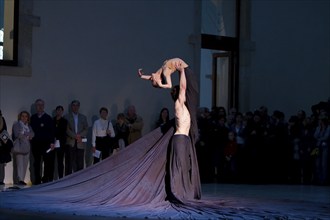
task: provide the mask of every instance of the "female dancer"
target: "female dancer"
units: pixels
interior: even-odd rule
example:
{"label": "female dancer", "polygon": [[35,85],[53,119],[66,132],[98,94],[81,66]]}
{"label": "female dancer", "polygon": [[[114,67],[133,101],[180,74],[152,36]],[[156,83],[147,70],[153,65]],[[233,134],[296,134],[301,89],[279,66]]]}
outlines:
{"label": "female dancer", "polygon": [[149,74],[151,75],[147,75],[143,73],[142,69],[138,69],[138,76],[142,79],[149,80],[151,81],[153,86],[159,88],[172,88],[172,85],[171,74],[178,70],[177,67],[178,66],[181,68],[187,68],[188,64],[183,61],[182,59],[178,58],[173,58],[163,62],[163,66],[154,73]]}

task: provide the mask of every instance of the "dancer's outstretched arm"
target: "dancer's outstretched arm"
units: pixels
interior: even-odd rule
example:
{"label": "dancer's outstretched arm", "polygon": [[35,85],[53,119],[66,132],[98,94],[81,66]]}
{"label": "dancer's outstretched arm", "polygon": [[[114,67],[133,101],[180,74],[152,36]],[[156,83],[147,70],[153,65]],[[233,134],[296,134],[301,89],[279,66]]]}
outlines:
{"label": "dancer's outstretched arm", "polygon": [[142,70],[141,68],[139,69],[138,70],[138,75],[141,79],[150,80],[151,79],[151,75],[145,75]]}

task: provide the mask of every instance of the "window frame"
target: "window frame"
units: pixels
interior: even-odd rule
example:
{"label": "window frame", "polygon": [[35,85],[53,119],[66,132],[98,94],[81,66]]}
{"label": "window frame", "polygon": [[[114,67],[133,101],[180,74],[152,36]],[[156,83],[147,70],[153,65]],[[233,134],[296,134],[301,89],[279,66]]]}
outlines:
{"label": "window frame", "polygon": [[14,17],[13,32],[13,59],[9,60],[5,60],[5,59],[0,60],[0,65],[3,66],[17,66],[18,64],[18,49],[19,25],[19,0],[13,0],[14,2],[14,12],[13,19]]}

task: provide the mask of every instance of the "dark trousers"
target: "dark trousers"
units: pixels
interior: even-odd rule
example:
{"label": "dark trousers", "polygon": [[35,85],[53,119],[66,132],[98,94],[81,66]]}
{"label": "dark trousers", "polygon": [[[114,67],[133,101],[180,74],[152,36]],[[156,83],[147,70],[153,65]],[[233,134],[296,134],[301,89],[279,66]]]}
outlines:
{"label": "dark trousers", "polygon": [[84,168],[84,149],[79,149],[77,148],[77,144],[73,145],[75,146],[69,148],[70,162],[69,162],[71,165],[71,170],[68,171],[75,172],[81,170]]}
{"label": "dark trousers", "polygon": [[64,158],[65,156],[65,176],[66,176],[72,173],[72,168],[70,156],[70,152],[71,146],[69,145],[65,145],[65,150],[64,148],[65,153]]}
{"label": "dark trousers", "polygon": [[57,163],[58,177],[61,178],[63,177],[64,169],[64,161],[65,147],[67,147],[63,145],[62,144],[60,148],[56,148],[55,151],[57,159]]}
{"label": "dark trousers", "polygon": [[[34,179],[33,184],[37,184],[53,181],[54,177],[54,169],[55,157],[55,153],[54,151],[46,152],[50,147],[50,143],[46,142],[34,142],[32,146],[32,152],[34,161],[33,165],[33,169]],[[42,162],[44,166],[43,175],[42,177]]]}
{"label": "dark trousers", "polygon": [[[101,151],[101,156],[102,160],[108,157],[109,157],[110,153],[111,145],[111,139],[108,137],[96,137],[96,149],[100,151]],[[94,157],[94,164],[100,161],[100,158],[98,158]]]}

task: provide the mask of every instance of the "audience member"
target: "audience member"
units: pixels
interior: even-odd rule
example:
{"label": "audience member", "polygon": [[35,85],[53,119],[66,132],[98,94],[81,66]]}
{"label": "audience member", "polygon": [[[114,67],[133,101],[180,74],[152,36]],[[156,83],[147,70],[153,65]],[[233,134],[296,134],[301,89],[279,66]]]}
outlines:
{"label": "audience member", "polygon": [[302,124],[299,119],[298,116],[294,115],[289,118],[288,125],[288,129],[289,145],[292,152],[291,154],[292,160],[292,162],[290,170],[290,177],[292,182],[295,183],[299,183],[301,180],[301,169],[300,164],[302,148],[301,141],[303,133],[303,129]]}
{"label": "audience member", "polygon": [[306,118],[306,112],[303,110],[299,110],[297,113],[297,118],[299,123],[302,124],[303,122]]}
{"label": "audience member", "polygon": [[212,182],[214,177],[214,168],[212,162],[210,162],[210,158],[212,154],[212,149],[210,146],[210,135],[212,119],[210,110],[206,107],[200,107],[197,114],[197,123],[199,132],[199,136],[198,141],[196,144],[196,150],[198,159],[198,163],[200,171],[200,177],[202,182]]}
{"label": "audience member", "polygon": [[237,145],[236,162],[237,176],[242,176],[244,172],[244,168],[247,163],[246,150],[245,144],[246,132],[246,124],[244,124],[244,120],[243,115],[240,111],[236,113],[235,122],[230,126],[230,131],[234,132]]}
{"label": "audience member", "polygon": [[80,102],[77,100],[73,100],[71,103],[71,112],[66,115],[66,118],[68,122],[67,131],[67,142],[69,149],[70,154],[68,158],[67,156],[65,162],[68,166],[68,170],[66,167],[66,176],[72,173],[84,169],[84,155],[87,144],[86,145],[87,140],[88,126],[87,117],[79,112],[80,106]]}
{"label": "audience member", "polygon": [[252,123],[253,123],[254,119],[254,113],[252,111],[248,111],[244,113],[243,116],[243,121],[246,127]]}
{"label": "audience member", "polygon": [[28,149],[24,152],[13,151],[14,162],[14,177],[13,175],[14,183],[17,184],[22,185],[26,185],[25,181],[25,177],[28,166],[30,155],[30,142],[33,137],[34,139],[34,132],[32,128],[29,123],[30,123],[30,115],[27,111],[24,111],[20,112],[18,117],[18,121],[13,124],[12,130],[12,134],[14,142],[18,142],[20,147],[21,148]]}
{"label": "audience member", "polygon": [[115,132],[112,124],[110,120],[108,120],[108,109],[104,107],[103,107],[99,109],[100,118],[95,121],[93,125],[92,132],[92,144],[93,148],[92,150],[94,154],[97,150],[101,152],[100,158],[99,156],[94,156],[94,164],[100,161],[101,156],[102,160],[106,159],[110,155],[110,151],[112,151],[113,143],[113,139],[115,136]]}
{"label": "audience member", "polygon": [[[248,180],[258,183],[268,181],[272,183],[329,184],[328,165],[329,155],[328,150],[330,129],[328,117],[330,104],[329,98],[328,102],[321,102],[311,107],[312,113],[309,117],[304,110],[300,109],[286,123],[284,113],[276,109],[270,117],[267,107],[262,106],[255,112],[247,111],[242,114],[235,108],[230,108],[227,115],[225,107],[213,107],[211,112],[206,108],[201,108],[197,116],[198,120],[199,137],[196,146],[200,169],[201,181],[213,181],[214,173],[219,177],[218,181],[230,176],[230,172],[235,170],[235,175],[242,181]],[[47,162],[51,161],[51,152],[56,152],[59,178],[63,177],[63,147],[67,146],[70,153],[66,154],[65,163],[65,176],[84,167],[86,140],[88,126],[86,116],[82,117],[79,113],[79,102],[74,100],[71,104],[72,114],[66,115],[68,126],[64,122],[62,105],[56,108],[56,115],[53,119],[56,140],[60,142],[59,148],[55,148],[53,143],[55,139],[48,138],[52,132],[47,132],[46,128],[47,115],[44,111],[44,104],[43,100],[37,100],[35,104],[37,112],[31,119],[31,125],[35,126],[37,131],[31,142],[31,151],[33,155],[31,163],[31,179],[34,184],[51,181],[53,177]],[[113,127],[115,136],[114,142],[115,148],[122,149],[142,136],[143,120],[136,112],[134,106],[129,106],[126,114],[121,113],[117,115],[117,120]],[[229,160],[225,138],[225,134],[233,132],[237,146],[237,150],[235,154],[235,169],[230,165],[233,160]],[[155,126],[162,126],[169,120],[169,112],[167,108],[162,108]],[[23,184],[25,173],[27,168],[19,168],[24,171],[24,175],[17,174],[16,162],[14,166],[14,183]],[[0,148],[0,184],[3,184],[5,163],[2,157],[4,148]],[[44,173],[43,177],[35,171],[43,168],[32,161],[35,157],[37,161],[44,161]],[[3,134],[3,129],[7,126],[0,121],[0,144],[4,147]],[[103,136],[99,134],[95,136],[95,143],[94,148],[98,149],[97,139]],[[7,148],[6,160],[10,161],[10,155]],[[13,153],[13,163],[16,159],[17,153]],[[107,151],[101,154],[107,158]],[[100,120],[105,121],[100,114]],[[79,127],[76,132],[76,123]],[[154,82],[158,79],[150,79]],[[100,126],[92,125],[98,127],[102,130]],[[40,135],[43,131],[45,135]]]}
{"label": "audience member", "polygon": [[235,123],[236,113],[237,115],[237,109],[234,107],[233,107],[229,109],[228,114],[226,118],[227,118],[227,126],[230,127]]}
{"label": "audience member", "polygon": [[246,130],[245,131],[246,126],[244,123],[243,119],[243,114],[239,112],[236,113],[236,114],[234,123],[230,126],[230,130],[234,132],[236,141],[238,145],[238,148],[241,149],[243,148],[245,144],[245,140]]}
{"label": "audience member", "polygon": [[134,105],[130,105],[127,110],[126,118],[126,122],[128,125],[129,129],[128,144],[130,144],[142,137],[142,132],[144,124],[143,120],[141,116],[137,115],[135,106]]}
{"label": "audience member", "polygon": [[235,134],[233,131],[229,131],[228,134],[228,139],[226,144],[224,148],[224,174],[225,180],[230,181],[235,181],[237,176],[236,177],[237,169],[237,157],[236,159],[238,147],[236,140]]}
{"label": "audience member", "polygon": [[258,110],[257,109],[259,116],[260,114],[260,119],[262,124],[263,124],[264,127],[266,127],[268,126],[266,125],[270,123],[270,119],[271,117],[268,113],[268,108],[265,106],[260,106]]}
{"label": "audience member", "polygon": [[67,121],[63,116],[64,108],[60,105],[56,107],[55,112],[55,116],[53,119],[55,127],[55,137],[56,141],[59,146],[55,146],[55,151],[57,160],[57,164],[58,178],[62,178],[64,175],[64,156],[69,153],[68,148],[66,144],[66,137],[67,139],[66,131],[68,122]]}
{"label": "audience member", "polygon": [[221,106],[219,107],[213,107],[212,110],[212,114],[211,114],[213,119],[218,118],[224,118],[226,119],[227,117],[227,113],[225,107]]}
{"label": "audience member", "polygon": [[208,140],[209,129],[212,121],[211,114],[208,108],[206,107],[202,107],[198,109],[197,122],[199,130],[199,141],[202,146],[204,146]]}
{"label": "audience member", "polygon": [[165,125],[166,124],[170,121],[169,114],[169,109],[165,107],[163,108],[162,108],[159,114],[158,120],[156,122],[156,127],[160,127]]}
{"label": "audience member", "polygon": [[312,126],[312,122],[310,117],[306,117],[302,124],[302,134],[300,144],[300,172],[301,179],[300,183],[305,184],[310,184],[312,181],[313,160],[312,159],[311,152],[313,148],[315,145],[316,141],[314,137],[314,133],[316,128]]}
{"label": "audience member", "polygon": [[115,134],[116,134],[115,139],[116,139],[115,148],[121,150],[125,148],[128,144],[128,140],[129,130],[128,123],[127,125],[125,115],[124,113],[120,113],[117,115],[117,119],[116,122],[114,126]]}
{"label": "audience member", "polygon": [[[31,116],[31,127],[35,134],[32,140],[32,152],[34,161],[33,166],[34,184],[38,184],[53,181],[54,177],[55,151],[54,153],[55,130],[52,117],[44,111],[45,103],[43,99],[38,99],[35,101],[36,113]],[[42,168],[41,164],[43,163],[43,177],[42,174]]]}
{"label": "audience member", "polygon": [[329,99],[326,101],[321,101],[317,104],[311,106],[311,108],[312,112],[316,119],[317,118],[322,114],[328,116],[329,116],[330,112],[330,96]]}
{"label": "audience member", "polygon": [[290,172],[288,168],[292,162],[292,151],[290,148],[288,136],[288,124],[284,120],[285,116],[283,112],[275,110],[271,116],[269,120],[268,124],[265,125],[267,133],[265,136],[264,148],[260,149],[259,155],[261,156],[263,167],[262,165],[263,171],[267,176],[267,180],[266,178],[265,181],[271,180],[272,182],[283,183],[287,182],[289,177]]}
{"label": "audience member", "polygon": [[7,127],[5,119],[2,115],[1,110],[0,111],[0,185],[4,185],[5,173],[5,168],[6,164],[10,162],[12,160],[11,155],[11,150],[13,146],[13,144],[7,131]]}
{"label": "audience member", "polygon": [[314,174],[315,179],[315,183],[323,185],[327,183],[328,179],[328,168],[329,150],[329,146],[330,128],[329,124],[328,117],[324,116],[325,115],[320,115],[319,118],[319,124],[315,131],[314,136],[316,140],[315,157],[315,176]]}
{"label": "audience member", "polygon": [[221,176],[220,175],[222,172],[223,164],[224,160],[223,151],[224,153],[224,148],[228,139],[228,135],[229,129],[226,124],[226,118],[222,115],[217,114],[219,115],[213,120],[211,127],[210,136],[210,145],[212,149],[213,166],[214,172],[214,176],[218,181]]}
{"label": "audience member", "polygon": [[260,113],[259,111],[255,111],[253,117],[253,121],[252,121],[247,125],[246,129],[247,133],[246,138],[246,144],[247,156],[249,159],[250,163],[246,164],[245,177],[247,181],[251,182],[262,180],[263,173],[261,173],[261,171],[263,167],[263,165],[261,161],[262,157],[261,152],[263,152],[265,145],[265,138],[267,134],[266,125],[262,122]]}

